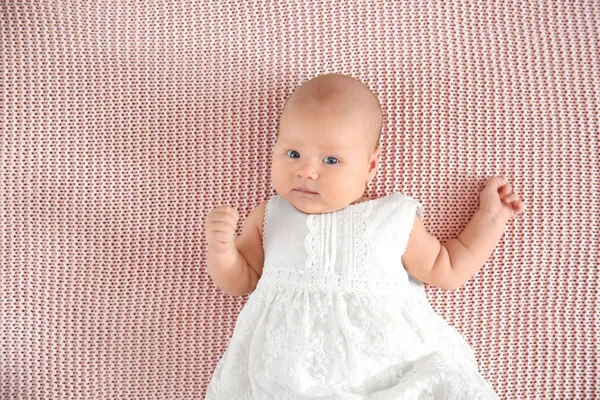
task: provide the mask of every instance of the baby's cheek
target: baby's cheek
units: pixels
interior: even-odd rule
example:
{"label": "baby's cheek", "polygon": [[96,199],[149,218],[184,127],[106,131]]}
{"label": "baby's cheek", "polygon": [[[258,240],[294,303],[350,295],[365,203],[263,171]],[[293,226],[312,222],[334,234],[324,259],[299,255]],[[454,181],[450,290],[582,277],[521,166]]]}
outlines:
{"label": "baby's cheek", "polygon": [[358,188],[364,186],[367,179],[365,171],[361,169],[353,169],[348,171],[344,180],[348,187]]}
{"label": "baby's cheek", "polygon": [[284,180],[282,172],[279,168],[278,170],[274,164],[271,171],[271,181],[274,188],[278,193],[284,183],[285,179]]}
{"label": "baby's cheek", "polygon": [[362,194],[364,187],[364,181],[361,180],[360,177],[356,171],[347,171],[349,172],[340,176],[333,180],[331,186],[337,193],[344,194],[348,196],[353,197],[358,193]]}

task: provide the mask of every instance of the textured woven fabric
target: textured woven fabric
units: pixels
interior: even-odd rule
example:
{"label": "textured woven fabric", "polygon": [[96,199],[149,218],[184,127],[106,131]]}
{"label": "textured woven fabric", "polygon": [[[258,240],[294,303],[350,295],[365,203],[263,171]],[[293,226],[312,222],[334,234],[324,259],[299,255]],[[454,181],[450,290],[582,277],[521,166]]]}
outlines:
{"label": "textured woven fabric", "polygon": [[525,212],[511,223],[488,263],[467,285],[453,292],[426,288],[432,306],[462,333],[473,348],[482,373],[503,399],[600,399],[599,369],[600,273],[599,59],[600,9],[599,1],[447,1],[443,2],[263,1],[0,1],[2,71],[0,175],[0,399],[200,399],[219,358],[224,351],[245,298],[230,298],[216,289],[205,271],[202,220],[210,208],[225,203],[236,206],[242,216],[273,193],[269,178],[270,152],[283,102],[296,86],[320,73],[347,73],[365,82],[379,98],[385,115],[381,144],[383,165],[369,191],[373,197],[400,191],[425,204],[425,226],[442,241],[458,235],[478,205],[478,191],[491,174],[506,176],[526,202]]}

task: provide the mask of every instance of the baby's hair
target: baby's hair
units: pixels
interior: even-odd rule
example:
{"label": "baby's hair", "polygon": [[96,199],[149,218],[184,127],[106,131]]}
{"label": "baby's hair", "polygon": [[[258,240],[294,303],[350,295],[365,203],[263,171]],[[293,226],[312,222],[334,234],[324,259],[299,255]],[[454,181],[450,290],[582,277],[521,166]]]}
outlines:
{"label": "baby's hair", "polygon": [[297,103],[305,103],[318,104],[320,109],[343,114],[355,111],[357,107],[361,109],[372,108],[367,111],[376,114],[373,123],[374,136],[376,136],[375,149],[379,146],[383,121],[383,112],[378,98],[373,93],[368,86],[358,79],[351,76],[334,73],[329,73],[314,77],[298,86],[286,100],[281,115],[283,114],[289,105]]}

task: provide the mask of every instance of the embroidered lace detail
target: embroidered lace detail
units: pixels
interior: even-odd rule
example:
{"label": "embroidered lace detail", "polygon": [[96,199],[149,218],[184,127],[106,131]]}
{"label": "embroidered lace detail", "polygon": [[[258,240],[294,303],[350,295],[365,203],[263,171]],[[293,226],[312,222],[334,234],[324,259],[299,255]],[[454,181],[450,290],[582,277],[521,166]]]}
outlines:
{"label": "embroidered lace detail", "polygon": [[293,266],[279,265],[271,265],[269,269],[265,269],[257,286],[271,285],[282,287],[298,289],[310,291],[335,292],[341,293],[364,294],[379,296],[398,294],[411,290],[411,295],[416,288],[412,289],[406,280],[403,281],[400,275],[397,280],[389,276],[380,276],[372,275],[367,278],[347,275],[344,275],[338,272],[331,273],[327,273],[316,271],[304,272],[296,270]]}
{"label": "embroidered lace detail", "polygon": [[290,288],[307,290],[312,292],[317,291],[347,293],[358,293],[379,295],[400,293],[409,289],[406,281],[404,282],[399,279],[395,280],[388,276],[372,276],[367,279],[345,275],[338,272],[331,273],[313,272],[304,273],[296,270],[290,266],[283,266],[271,265],[269,269],[264,271],[257,285],[272,285]]}
{"label": "embroidered lace detail", "polygon": [[340,216],[335,218],[330,214],[319,214],[307,215],[306,224],[308,231],[304,241],[306,251],[308,255],[305,264],[305,271],[323,271],[323,262],[331,260],[331,254],[326,252],[330,249],[321,245],[330,238],[322,236],[327,235],[336,236],[336,230],[352,228],[352,237],[347,238],[349,254],[338,255],[337,261],[345,260],[345,265],[338,265],[338,272],[344,271],[349,275],[360,277],[370,275],[370,258],[372,250],[368,239],[372,232],[373,227],[369,220],[373,205],[373,201],[354,204],[339,212]]}
{"label": "embroidered lace detail", "polygon": [[306,219],[306,224],[308,229],[308,233],[305,238],[305,248],[307,252],[308,256],[305,263],[305,267],[307,271],[316,271],[320,260],[320,253],[316,250],[321,248],[318,244],[320,236],[319,234],[321,230],[321,220],[320,215],[308,215]]}
{"label": "embroidered lace detail", "polygon": [[262,239],[262,243],[264,243],[264,240],[266,236],[266,230],[268,225],[267,222],[268,217],[270,214],[271,207],[271,203],[276,200],[276,197],[271,197],[267,202],[265,206],[264,218],[263,219]]}
{"label": "embroidered lace detail", "polygon": [[373,205],[373,201],[366,201],[368,202],[356,204],[358,206],[351,209],[355,214],[355,225],[354,223],[356,241],[355,242],[356,247],[355,256],[355,264],[358,268],[356,270],[358,276],[363,276],[369,274],[366,266],[370,264],[370,260],[371,250],[369,241],[366,239],[371,236],[372,228],[372,224],[368,223],[368,218],[371,213]]}

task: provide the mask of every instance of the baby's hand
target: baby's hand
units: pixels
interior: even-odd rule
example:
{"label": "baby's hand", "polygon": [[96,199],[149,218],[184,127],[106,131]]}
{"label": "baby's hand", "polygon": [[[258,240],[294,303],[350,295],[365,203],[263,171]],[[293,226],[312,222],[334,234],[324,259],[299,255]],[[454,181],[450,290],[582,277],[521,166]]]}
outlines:
{"label": "baby's hand", "polygon": [[212,209],[205,218],[205,227],[207,242],[209,247],[218,253],[224,253],[230,250],[234,244],[235,233],[239,219],[239,214],[235,209],[229,206],[223,206]]}
{"label": "baby's hand", "polygon": [[524,203],[520,199],[518,194],[513,191],[512,185],[502,178],[503,177],[495,176],[487,180],[484,188],[480,194],[480,210],[487,211],[502,218],[505,221],[509,221],[524,210]]}

